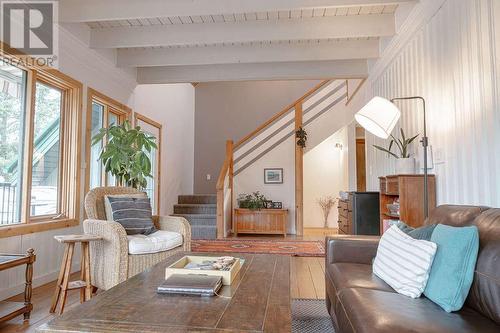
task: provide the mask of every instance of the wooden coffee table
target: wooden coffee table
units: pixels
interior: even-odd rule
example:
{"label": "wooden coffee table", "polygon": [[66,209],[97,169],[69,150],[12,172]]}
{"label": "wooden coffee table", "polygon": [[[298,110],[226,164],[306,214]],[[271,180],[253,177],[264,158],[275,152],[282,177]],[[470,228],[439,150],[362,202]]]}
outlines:
{"label": "wooden coffee table", "polygon": [[[219,294],[227,297],[207,297],[176,295],[161,295],[156,293],[157,286],[164,280],[165,268],[186,254],[206,256],[208,253],[185,253],[175,255],[145,272],[141,273],[84,303],[73,308],[61,316],[38,328],[38,332],[189,332],[291,332],[290,285],[290,257],[286,256],[262,254],[230,254],[246,260],[232,286],[223,286]],[[229,255],[225,254],[208,254],[217,256]]]}

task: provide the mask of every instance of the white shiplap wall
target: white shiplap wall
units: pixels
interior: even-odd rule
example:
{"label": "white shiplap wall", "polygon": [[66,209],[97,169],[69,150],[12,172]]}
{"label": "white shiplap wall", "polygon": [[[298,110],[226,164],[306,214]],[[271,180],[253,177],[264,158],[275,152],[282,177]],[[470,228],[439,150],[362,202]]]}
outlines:
{"label": "white shiplap wall", "polygon": [[[500,0],[437,0],[443,3],[427,16],[420,28],[412,33],[410,38],[400,45],[397,51],[386,52],[374,67],[365,87],[365,93],[356,104],[357,108],[376,94],[387,98],[420,95],[426,97],[428,114],[428,134],[434,153],[435,166],[431,172],[437,174],[437,189],[438,203],[481,204],[500,207]],[[378,176],[394,173],[394,162],[370,146],[375,143],[385,145],[386,141],[367,135],[367,155],[368,189],[378,190]],[[399,103],[403,113],[401,125],[408,134],[422,132],[420,105],[416,102]],[[433,6],[424,0],[420,6]]]}

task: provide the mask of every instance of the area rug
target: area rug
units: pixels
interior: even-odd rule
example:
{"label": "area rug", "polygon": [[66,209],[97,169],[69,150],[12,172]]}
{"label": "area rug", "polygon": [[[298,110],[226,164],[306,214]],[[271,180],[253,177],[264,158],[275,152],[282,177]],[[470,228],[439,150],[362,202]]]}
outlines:
{"label": "area rug", "polygon": [[293,299],[291,307],[292,313],[292,333],[335,333],[332,322],[326,308],[325,300],[299,299]]}
{"label": "area rug", "polygon": [[277,254],[308,257],[323,257],[325,254],[325,249],[322,241],[309,241],[291,240],[287,241],[267,240],[252,240],[230,239],[226,239],[224,240],[192,240],[191,247],[193,252],[238,252],[242,253],[273,254]]}

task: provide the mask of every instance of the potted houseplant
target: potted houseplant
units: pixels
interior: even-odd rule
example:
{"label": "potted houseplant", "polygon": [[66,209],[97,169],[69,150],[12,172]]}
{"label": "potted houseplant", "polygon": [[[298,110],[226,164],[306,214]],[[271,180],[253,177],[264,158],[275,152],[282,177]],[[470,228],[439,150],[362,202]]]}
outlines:
{"label": "potted houseplant", "polygon": [[[372,145],[377,149],[381,151],[385,152],[396,159],[396,174],[415,174],[415,161],[414,157],[410,156],[409,145],[420,135],[418,134],[410,138],[406,138],[404,131],[401,128],[400,132],[401,134],[401,138],[396,138],[391,133],[391,140],[389,144],[388,149],[377,145]],[[396,146],[398,150],[396,153],[392,152],[392,148]]]}
{"label": "potted houseplant", "polygon": [[102,128],[92,139],[92,145],[100,144],[105,137],[107,142],[103,147],[98,158],[103,164],[106,172],[111,173],[117,180],[119,186],[127,186],[143,190],[147,185],[147,178],[152,177],[151,172],[151,161],[149,155],[153,149],[157,149],[154,136],[151,136],[141,130],[140,126],[132,127],[128,121],[120,125],[113,124],[108,128]]}
{"label": "potted houseplant", "polygon": [[239,208],[244,208],[252,210],[259,210],[263,208],[265,208],[266,201],[268,201],[267,198],[258,191],[257,191],[250,194],[240,194],[238,197],[238,204]]}

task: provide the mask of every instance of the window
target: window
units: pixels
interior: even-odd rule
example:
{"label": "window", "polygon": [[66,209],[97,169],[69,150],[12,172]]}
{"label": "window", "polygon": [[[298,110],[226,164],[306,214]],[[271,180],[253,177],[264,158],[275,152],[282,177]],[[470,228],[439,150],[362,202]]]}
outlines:
{"label": "window", "polygon": [[21,222],[21,199],[23,175],[23,171],[22,167],[24,158],[24,140],[26,111],[25,104],[27,72],[18,68],[6,65],[0,66],[0,178],[0,225],[16,224]]}
{"label": "window", "polygon": [[2,51],[0,66],[0,237],[7,237],[68,226],[77,225],[79,221],[79,184],[74,179],[79,179],[80,167],[80,142],[81,100],[82,84],[53,69],[47,69],[35,67],[16,67],[7,60],[15,58]]}
{"label": "window", "polygon": [[153,177],[147,179],[147,187],[145,191],[151,199],[152,208],[154,214],[159,214],[160,204],[159,200],[161,176],[161,143],[162,125],[151,119],[136,112],[134,113],[135,123],[136,126],[140,126],[143,131],[156,138],[155,141],[158,147],[159,148],[147,153],[151,161],[151,173]]}
{"label": "window", "polygon": [[61,160],[60,147],[60,125],[62,98],[62,92],[58,89],[45,84],[41,82],[36,82],[35,97],[33,147],[33,151],[31,181],[31,197],[30,216],[38,216],[59,214],[59,209],[60,195],[59,191],[60,173],[60,168],[59,164]]}
{"label": "window", "polygon": [[124,105],[90,88],[89,88],[87,97],[88,103],[87,126],[87,160],[89,164],[87,170],[86,190],[101,186],[110,186],[117,185],[114,177],[109,173],[105,173],[102,164],[98,159],[102,148],[105,143],[105,139],[99,144],[91,146],[91,140],[94,135],[98,133],[101,128],[105,128],[113,124],[121,124],[130,117],[131,109]]}

